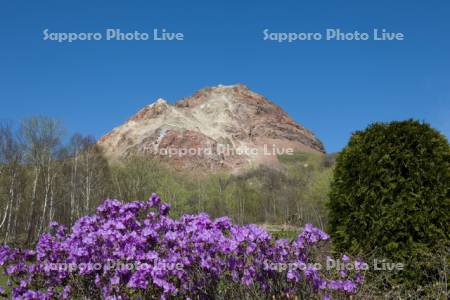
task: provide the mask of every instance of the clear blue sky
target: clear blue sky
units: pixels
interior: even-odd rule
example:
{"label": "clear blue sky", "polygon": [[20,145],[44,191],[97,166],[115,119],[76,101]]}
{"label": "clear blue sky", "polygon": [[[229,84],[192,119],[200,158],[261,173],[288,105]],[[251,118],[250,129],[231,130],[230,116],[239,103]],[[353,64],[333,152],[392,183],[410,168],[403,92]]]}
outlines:
{"label": "clear blue sky", "polygon": [[[347,142],[352,131],[364,128],[371,122],[415,118],[426,121],[449,137],[450,133],[450,1],[302,1],[298,0],[268,1],[166,1],[2,1],[0,5],[0,119],[17,122],[22,118],[33,115],[48,115],[62,120],[70,133],[79,132],[99,137],[123,122],[137,110],[159,97],[174,101],[206,86],[221,84],[243,83],[277,103],[297,121],[313,131],[324,143],[328,152],[339,151]],[[315,41],[279,44],[262,40],[264,28],[278,32],[322,32],[327,28],[340,28],[345,31],[369,31],[378,28],[404,33],[407,40],[392,42],[360,41]],[[184,42],[134,41],[130,42],[106,41],[63,43],[44,41],[42,31],[46,28],[53,32],[102,32],[107,28],[119,28],[123,31],[151,31],[156,28],[184,32]]]}

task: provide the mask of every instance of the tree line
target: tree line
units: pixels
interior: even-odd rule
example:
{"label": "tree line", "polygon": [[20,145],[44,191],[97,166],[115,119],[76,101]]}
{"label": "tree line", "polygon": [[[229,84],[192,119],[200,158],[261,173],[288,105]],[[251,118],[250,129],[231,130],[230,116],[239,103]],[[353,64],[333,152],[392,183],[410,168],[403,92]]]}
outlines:
{"label": "tree line", "polygon": [[201,172],[188,174],[144,157],[133,157],[117,162],[108,162],[97,145],[94,137],[77,133],[67,138],[63,125],[55,119],[40,116],[24,119],[16,126],[6,123],[0,124],[0,239],[4,242],[23,245],[32,245],[41,233],[47,230],[49,222],[54,220],[69,225],[79,218],[90,213],[106,198],[114,198],[126,201],[145,200],[155,191],[167,202],[172,204],[172,214],[206,212],[215,217],[227,215],[240,223],[257,223],[301,225],[305,223],[312,223],[323,228],[327,221],[325,206],[334,163],[334,156],[302,153],[279,157],[283,167],[279,169],[259,167],[238,175],[226,173],[210,173],[206,175]]}

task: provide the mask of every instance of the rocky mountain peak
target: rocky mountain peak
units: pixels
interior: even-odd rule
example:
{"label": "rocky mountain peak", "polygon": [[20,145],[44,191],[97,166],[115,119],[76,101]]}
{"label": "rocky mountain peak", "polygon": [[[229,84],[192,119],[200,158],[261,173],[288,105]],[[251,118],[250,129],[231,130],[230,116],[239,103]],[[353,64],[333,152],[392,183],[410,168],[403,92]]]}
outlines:
{"label": "rocky mountain peak", "polygon": [[107,156],[113,159],[125,158],[135,154],[148,156],[149,158],[162,160],[181,168],[223,169],[238,170],[253,165],[263,164],[272,165],[277,164],[277,154],[283,154],[290,149],[294,150],[316,152],[324,152],[323,146],[313,133],[295,122],[286,112],[266,98],[252,91],[243,84],[220,85],[199,90],[191,96],[181,99],[173,105],[161,98],[141,109],[126,122],[100,139],[99,144]]}

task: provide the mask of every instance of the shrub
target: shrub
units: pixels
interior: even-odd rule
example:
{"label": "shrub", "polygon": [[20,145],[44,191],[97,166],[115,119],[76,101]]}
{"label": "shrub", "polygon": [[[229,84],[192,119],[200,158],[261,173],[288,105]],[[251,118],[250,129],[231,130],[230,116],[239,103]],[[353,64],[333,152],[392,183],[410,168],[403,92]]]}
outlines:
{"label": "shrub", "polygon": [[[34,250],[13,249],[6,246],[0,247],[0,264],[5,270],[13,289],[13,298],[20,299],[174,299],[245,299],[300,296],[310,299],[337,293],[343,295],[356,292],[358,284],[362,282],[360,271],[340,272],[340,276],[334,279],[314,266],[313,251],[318,244],[329,238],[327,234],[309,225],[293,240],[275,239],[263,229],[253,225],[239,226],[234,224],[226,217],[212,220],[205,214],[183,216],[177,220],[168,217],[169,205],[160,202],[159,196],[153,195],[149,201],[137,201],[124,204],[116,200],[106,200],[97,210],[95,215],[80,218],[69,231],[57,223],[51,223],[52,233],[42,234]],[[294,263],[300,268],[283,268]],[[356,261],[354,266],[361,266],[362,262]],[[344,261],[349,261],[348,256],[343,256]]]}
{"label": "shrub", "polygon": [[437,272],[426,263],[427,253],[447,248],[450,237],[450,147],[446,138],[427,124],[412,120],[387,123],[375,123],[363,131],[354,132],[347,146],[338,156],[330,194],[330,230],[335,248],[352,252],[375,252],[393,261],[405,263],[405,270],[399,273],[395,280],[402,282],[408,282],[416,284],[424,283],[428,276]]}

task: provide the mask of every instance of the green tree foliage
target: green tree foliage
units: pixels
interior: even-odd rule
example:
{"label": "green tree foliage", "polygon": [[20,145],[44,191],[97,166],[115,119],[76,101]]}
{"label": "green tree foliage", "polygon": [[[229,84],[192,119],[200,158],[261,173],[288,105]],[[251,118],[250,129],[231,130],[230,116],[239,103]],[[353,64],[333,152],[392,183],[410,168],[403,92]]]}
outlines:
{"label": "green tree foliage", "polygon": [[332,176],[333,156],[298,152],[293,155],[279,156],[281,164],[279,170],[262,166],[247,170],[237,174],[231,174],[227,172],[198,172],[175,170],[169,166],[146,157],[135,156],[123,161],[115,162],[111,166],[112,185],[109,192],[110,196],[130,201],[138,199],[144,199],[153,192],[157,192],[164,199],[172,205],[172,214],[177,216],[184,213],[196,213],[205,212],[214,217],[229,216],[236,222],[242,224],[246,223],[285,224],[299,226],[309,222],[324,229],[326,222],[325,203],[327,199],[329,186]]}
{"label": "green tree foliage", "polygon": [[237,223],[254,223],[274,225],[291,225],[297,227],[309,222],[323,229],[326,221],[325,203],[335,156],[300,152],[279,157],[280,164],[277,169],[260,166],[235,174],[228,172],[206,172],[202,170],[188,171],[174,170],[171,166],[147,157],[133,156],[117,161],[107,161],[93,137],[76,134],[67,139],[62,126],[57,120],[45,117],[33,117],[22,121],[18,128],[8,124],[0,124],[0,241],[32,245],[39,234],[47,230],[48,223],[53,220],[69,225],[82,216],[90,214],[97,205],[106,198],[122,199],[126,201],[145,200],[154,192],[158,193],[163,199],[172,205],[172,215],[176,217],[182,214],[206,212],[212,217],[229,216]]}
{"label": "green tree foliage", "polygon": [[407,282],[419,283],[434,271],[425,258],[427,253],[431,253],[450,241],[450,147],[446,138],[427,124],[412,120],[387,123],[375,123],[363,131],[355,132],[347,145],[337,159],[330,196],[330,217],[329,223],[334,245],[339,250],[349,250],[357,253],[373,251],[393,261],[405,263],[405,270],[398,274],[397,280]]}

